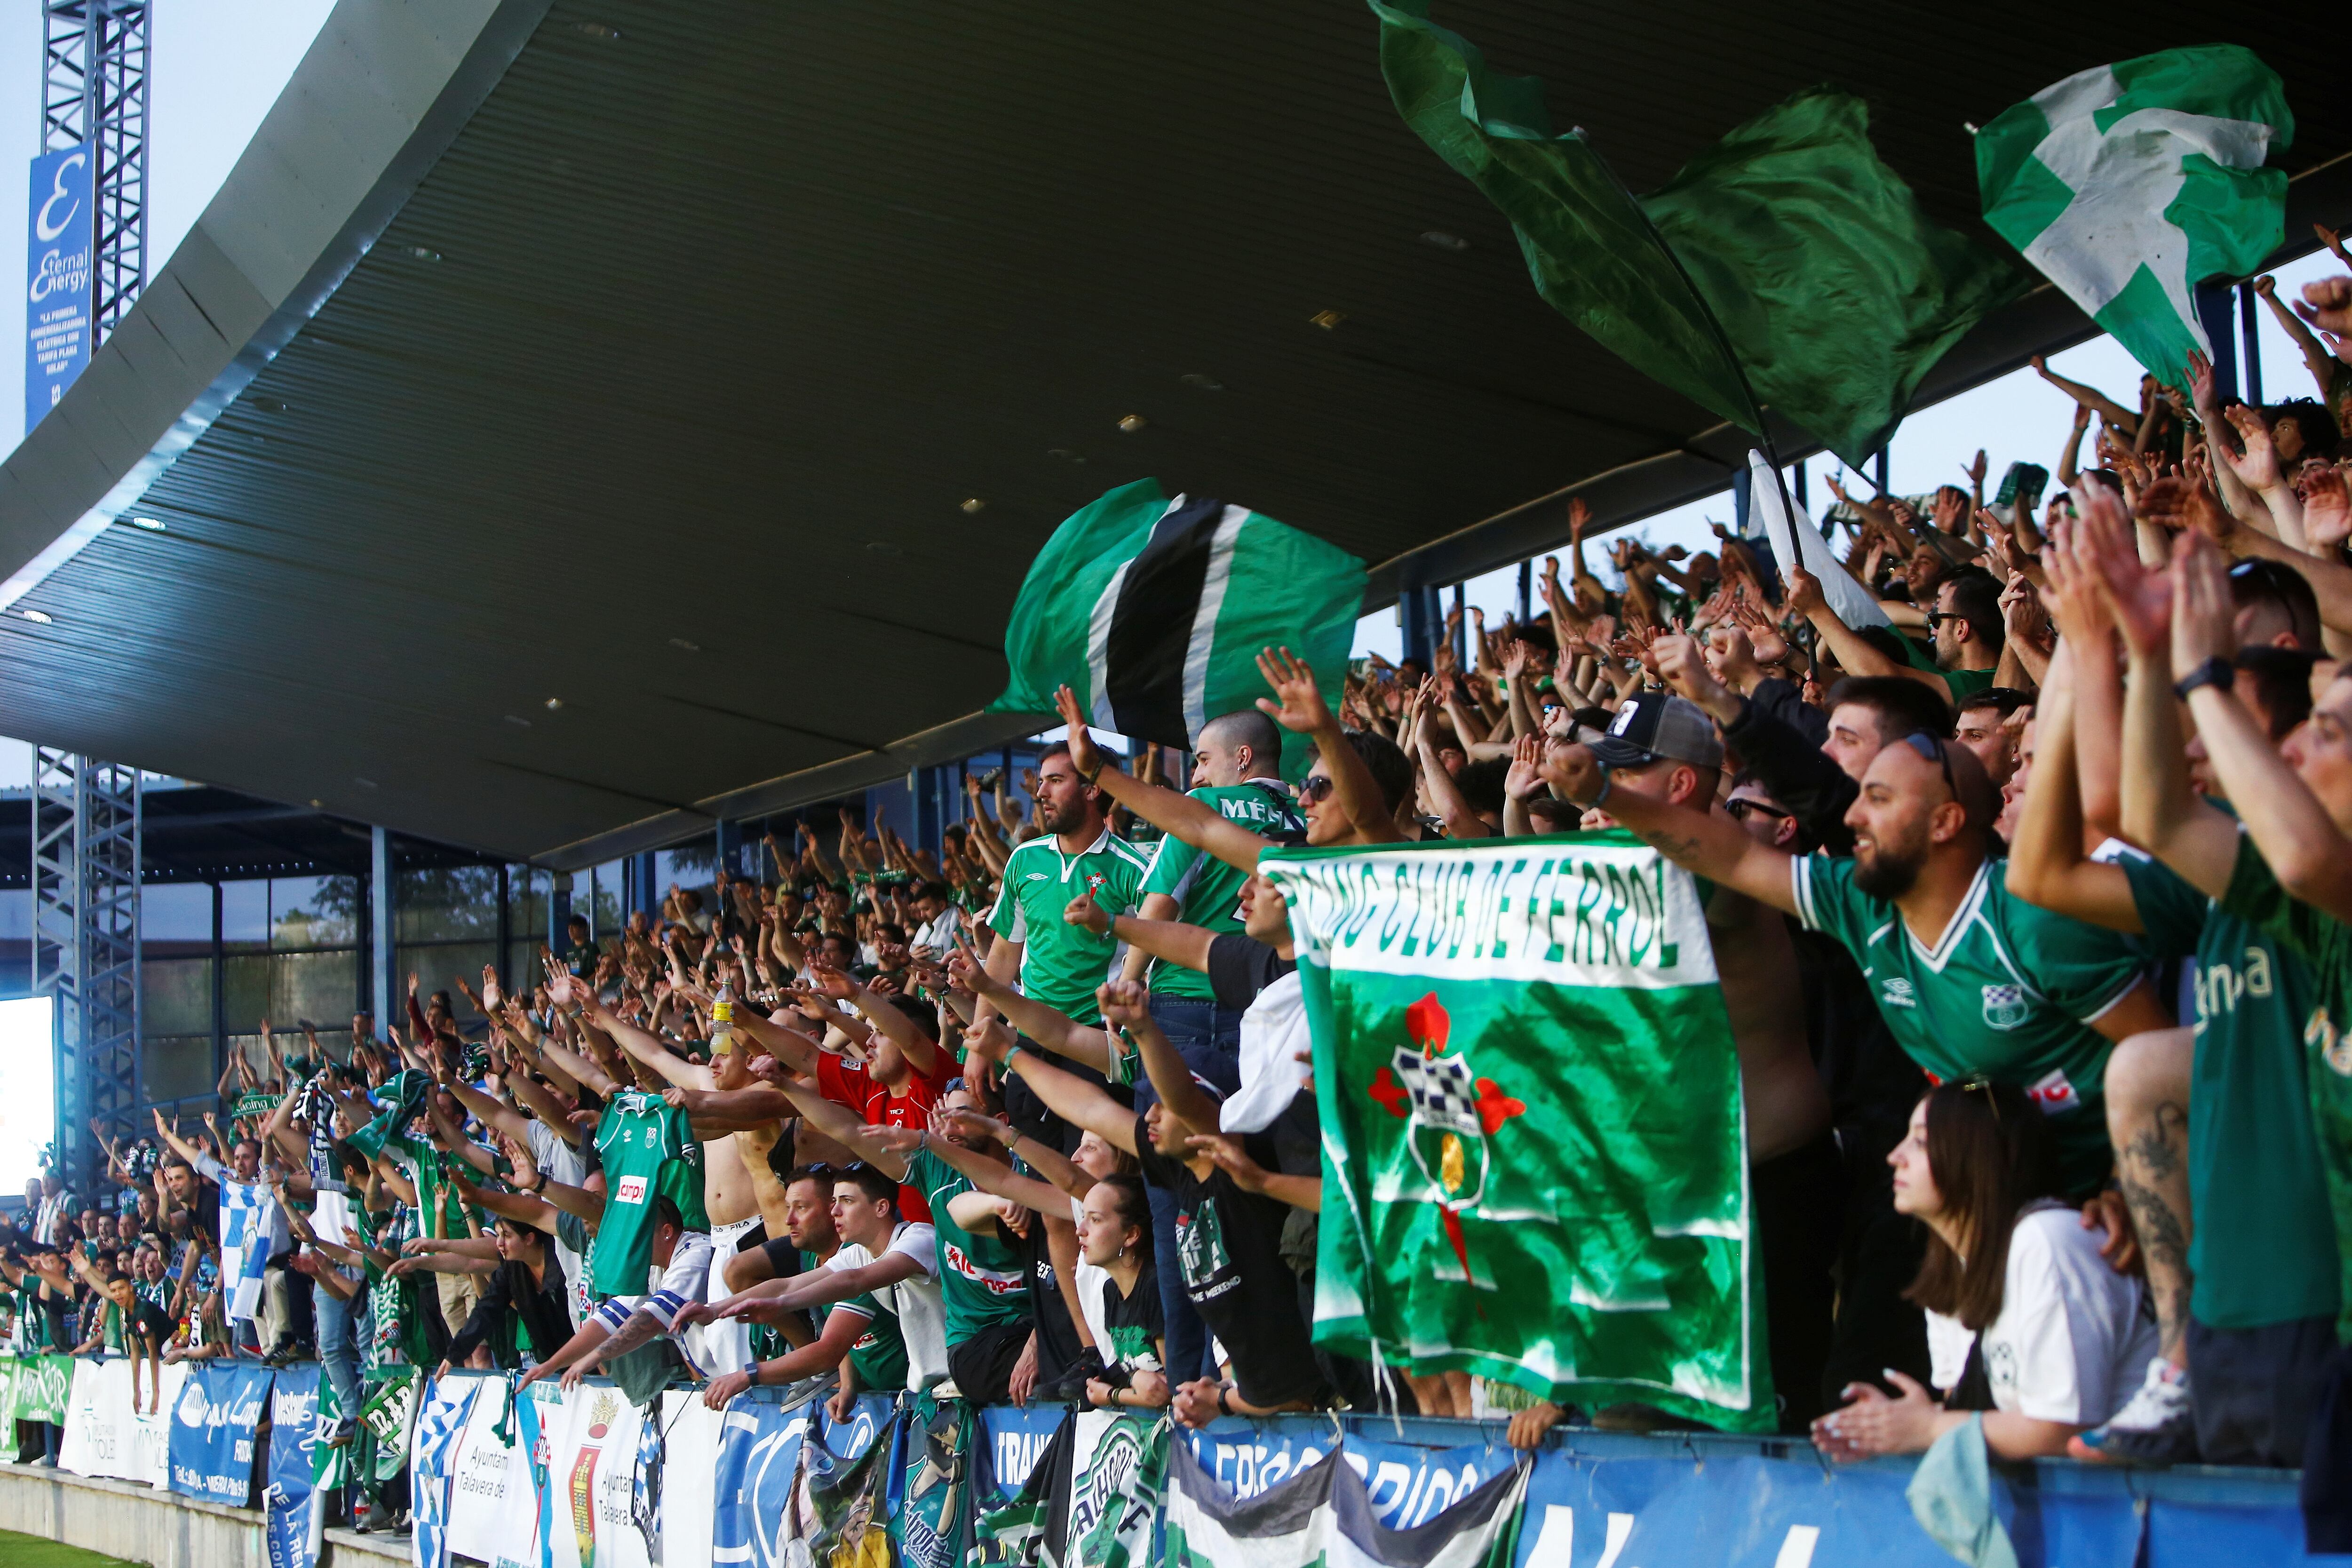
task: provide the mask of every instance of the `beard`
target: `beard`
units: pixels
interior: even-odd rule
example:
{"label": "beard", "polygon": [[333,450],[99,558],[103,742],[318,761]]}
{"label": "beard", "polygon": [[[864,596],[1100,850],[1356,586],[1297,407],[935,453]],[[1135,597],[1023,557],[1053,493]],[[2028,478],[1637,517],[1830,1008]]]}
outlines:
{"label": "beard", "polygon": [[1853,884],[1869,897],[1892,900],[1906,895],[1914,887],[1927,858],[1925,842],[1889,845],[1885,839],[1872,838],[1870,855],[1856,854]]}
{"label": "beard", "polygon": [[1048,812],[1045,818],[1045,825],[1049,831],[1057,834],[1065,834],[1077,831],[1087,823],[1088,813],[1087,800],[1083,795],[1074,795],[1060,806]]}

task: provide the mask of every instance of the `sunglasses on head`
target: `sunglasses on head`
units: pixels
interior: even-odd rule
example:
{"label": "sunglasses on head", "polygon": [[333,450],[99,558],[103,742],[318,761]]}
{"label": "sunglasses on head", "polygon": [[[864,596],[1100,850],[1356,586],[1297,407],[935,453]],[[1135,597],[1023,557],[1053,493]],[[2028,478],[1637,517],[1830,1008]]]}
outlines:
{"label": "sunglasses on head", "polygon": [[1948,789],[1957,800],[1957,788],[1948,755],[1948,743],[1940,738],[1916,731],[1902,736],[1902,742],[1925,760],[1937,762]]}

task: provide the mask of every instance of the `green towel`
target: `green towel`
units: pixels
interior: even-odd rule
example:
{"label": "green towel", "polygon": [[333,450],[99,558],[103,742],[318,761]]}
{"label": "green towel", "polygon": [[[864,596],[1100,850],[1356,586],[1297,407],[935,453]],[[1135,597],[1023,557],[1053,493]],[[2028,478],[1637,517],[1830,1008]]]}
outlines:
{"label": "green towel", "polygon": [[1975,1568],[2018,1568],[2018,1559],[2004,1523],[1999,1516],[1979,1413],[1938,1438],[1923,1457],[1906,1492],[1913,1512],[1926,1532],[1956,1559]]}

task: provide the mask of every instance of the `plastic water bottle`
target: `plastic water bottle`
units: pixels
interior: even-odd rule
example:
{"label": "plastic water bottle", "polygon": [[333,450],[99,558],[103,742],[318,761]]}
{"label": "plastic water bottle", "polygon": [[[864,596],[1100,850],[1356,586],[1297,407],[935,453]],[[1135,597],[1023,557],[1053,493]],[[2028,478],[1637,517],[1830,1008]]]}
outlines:
{"label": "plastic water bottle", "polygon": [[734,1047],[733,1013],[735,1003],[731,986],[723,983],[712,1006],[710,1050],[713,1058],[731,1054]]}

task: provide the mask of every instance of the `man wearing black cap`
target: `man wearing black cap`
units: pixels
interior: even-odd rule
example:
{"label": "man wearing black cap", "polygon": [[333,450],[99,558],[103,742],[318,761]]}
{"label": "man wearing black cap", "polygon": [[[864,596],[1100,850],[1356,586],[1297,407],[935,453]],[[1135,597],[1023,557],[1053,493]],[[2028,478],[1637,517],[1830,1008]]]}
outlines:
{"label": "man wearing black cap", "polygon": [[[1823,1221],[1842,1209],[1844,1183],[1827,1095],[1808,1048],[1801,966],[1787,923],[1778,910],[1727,887],[1701,888],[1718,977],[1740,1065],[1759,1246],[1764,1258],[1774,1387],[1782,1403],[1782,1429],[1801,1431],[1824,1408],[1822,1383],[1832,1330],[1837,1227]],[[1635,800],[1688,816],[1710,811],[1717,793],[1724,747],[1706,710],[1680,696],[1644,691],[1622,705],[1604,731],[1580,725],[1565,746],[1556,736],[1551,752],[1576,751],[1604,770],[1612,785],[1606,804],[1588,805],[1582,824],[1587,830],[1617,826],[1616,812]]]}
{"label": "man wearing black cap", "polygon": [[1794,856],[1754,840],[1734,822],[1651,794],[1586,745],[1554,746],[1546,754],[1545,777],[1557,795],[1600,809],[1696,875],[1741,891],[1840,940],[1855,956],[1899,1045],[1931,1073],[1945,1079],[1979,1075],[2023,1087],[2052,1120],[2068,1190],[2087,1196],[2105,1184],[2113,1161],[2100,1090],[2111,1043],[2170,1022],[2144,975],[2145,956],[2130,940],[2013,899],[1988,850],[1999,800],[1979,760],[1958,743],[1916,732],[1885,746],[1870,763],[1846,819],[1855,837],[1852,860]]}

